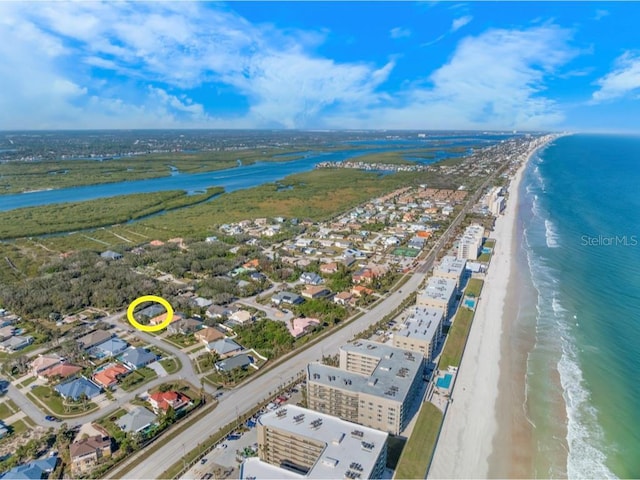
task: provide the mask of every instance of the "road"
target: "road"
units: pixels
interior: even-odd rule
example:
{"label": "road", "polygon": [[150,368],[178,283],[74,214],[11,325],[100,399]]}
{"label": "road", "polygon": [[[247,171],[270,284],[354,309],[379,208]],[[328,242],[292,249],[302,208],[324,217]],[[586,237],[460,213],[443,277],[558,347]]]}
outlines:
{"label": "road", "polygon": [[[213,433],[238,415],[247,412],[259,402],[267,397],[267,393],[275,390],[276,386],[289,380],[297,373],[304,369],[309,362],[318,361],[324,355],[338,353],[340,346],[346,343],[357,333],[376,323],[399,306],[420,284],[424,278],[424,274],[416,273],[402,287],[402,293],[396,291],[370,311],[343,328],[325,337],[319,342],[271,368],[262,375],[225,394],[216,408],[198,423],[169,441],[150,456],[126,474],[124,478],[138,479],[143,478],[159,478],[162,472],[181,459],[184,451],[190,451],[203,442]],[[121,477],[116,470],[111,476]],[[135,462],[135,456],[130,460]]]}

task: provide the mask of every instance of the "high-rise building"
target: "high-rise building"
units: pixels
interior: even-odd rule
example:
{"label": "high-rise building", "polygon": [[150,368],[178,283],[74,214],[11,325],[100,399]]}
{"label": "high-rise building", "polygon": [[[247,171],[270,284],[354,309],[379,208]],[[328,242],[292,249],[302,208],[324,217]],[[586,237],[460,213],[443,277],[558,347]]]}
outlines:
{"label": "high-rise building", "polygon": [[307,368],[307,396],[309,408],[347,420],[394,434],[399,434],[406,426],[409,420],[411,406],[420,391],[424,361],[422,355],[384,344],[367,341],[358,341],[341,347],[339,368],[316,363],[309,364]]}
{"label": "high-rise building", "polygon": [[261,416],[257,422],[258,446],[258,458],[251,458],[244,461],[240,470],[240,479],[340,479],[344,478],[355,479],[381,478],[386,465],[388,434],[325,414],[293,405],[287,406]]}

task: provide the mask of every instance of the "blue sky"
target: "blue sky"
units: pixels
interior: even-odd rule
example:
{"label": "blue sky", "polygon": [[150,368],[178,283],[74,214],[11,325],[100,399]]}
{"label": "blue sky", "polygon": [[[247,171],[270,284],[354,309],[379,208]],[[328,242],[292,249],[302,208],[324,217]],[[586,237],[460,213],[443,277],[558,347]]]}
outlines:
{"label": "blue sky", "polygon": [[33,2],[0,2],[0,129],[141,128],[464,129],[538,129],[637,132],[640,121],[640,38],[637,21],[640,16],[640,3],[580,2],[469,2],[235,2],[231,3],[179,2]]}

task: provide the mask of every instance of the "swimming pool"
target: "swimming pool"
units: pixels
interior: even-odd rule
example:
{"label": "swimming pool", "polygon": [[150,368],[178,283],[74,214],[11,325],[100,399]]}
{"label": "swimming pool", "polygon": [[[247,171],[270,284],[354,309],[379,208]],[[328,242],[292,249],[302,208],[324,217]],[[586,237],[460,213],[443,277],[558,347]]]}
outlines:
{"label": "swimming pool", "polygon": [[475,300],[473,299],[465,299],[464,302],[465,306],[469,307],[470,309],[474,309],[475,307]]}
{"label": "swimming pool", "polygon": [[453,375],[447,373],[444,377],[438,378],[436,382],[436,386],[440,388],[446,389],[450,388],[450,386]]}

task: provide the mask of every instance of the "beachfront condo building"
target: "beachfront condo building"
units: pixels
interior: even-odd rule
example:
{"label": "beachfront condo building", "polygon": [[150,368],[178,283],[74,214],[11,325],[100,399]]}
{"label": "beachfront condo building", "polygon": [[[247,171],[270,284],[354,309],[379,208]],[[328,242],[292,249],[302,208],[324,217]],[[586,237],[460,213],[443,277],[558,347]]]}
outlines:
{"label": "beachfront condo building", "polygon": [[452,279],[456,281],[456,288],[459,288],[462,281],[465,270],[466,263],[466,259],[460,259],[450,255],[448,255],[443,257],[433,270],[433,276]]}
{"label": "beachfront condo building", "polygon": [[493,187],[487,194],[486,202],[489,210],[494,216],[498,216],[504,208],[505,203],[505,199],[503,195],[503,187]]}
{"label": "beachfront condo building", "polygon": [[445,319],[448,319],[453,313],[456,300],[457,285],[455,280],[450,278],[445,278],[437,276],[431,276],[427,281],[426,287],[417,293],[416,302],[416,306],[435,308],[443,310]]}
{"label": "beachfront condo building", "polygon": [[240,479],[285,479],[382,478],[386,464],[388,434],[383,432],[342,420],[338,418],[294,405],[287,406],[261,416],[257,422],[258,448],[258,457],[245,460],[240,468]]}
{"label": "beachfront condo building", "polygon": [[479,256],[482,245],[484,233],[484,229],[483,225],[473,224],[466,228],[462,237],[460,238],[458,247],[457,258],[469,260],[476,260]]}
{"label": "beachfront condo building", "polygon": [[309,408],[353,422],[397,435],[402,432],[410,419],[411,405],[420,392],[424,361],[422,355],[392,346],[368,341],[358,341],[341,346],[339,368],[311,362],[307,367],[307,396]]}
{"label": "beachfront condo building", "polygon": [[418,353],[424,356],[426,362],[432,362],[434,350],[442,336],[444,309],[416,306],[410,310],[409,315],[401,326],[400,330],[394,333],[393,338],[393,346]]}

